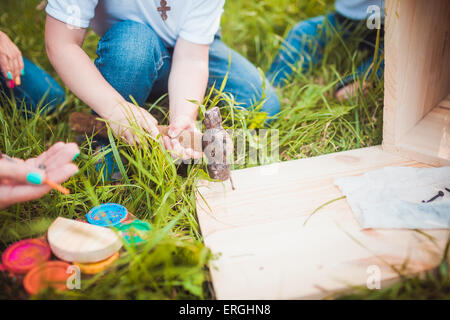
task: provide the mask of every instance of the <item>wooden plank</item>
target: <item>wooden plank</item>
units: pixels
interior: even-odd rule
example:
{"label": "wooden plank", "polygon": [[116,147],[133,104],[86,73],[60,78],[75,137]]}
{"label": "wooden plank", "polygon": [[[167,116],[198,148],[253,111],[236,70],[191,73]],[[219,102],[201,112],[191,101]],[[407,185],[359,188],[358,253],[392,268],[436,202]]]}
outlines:
{"label": "wooden plank", "polygon": [[439,107],[447,109],[450,109],[450,97],[448,97],[448,98],[442,101],[441,102],[439,105]]}
{"label": "wooden plank", "polygon": [[416,159],[433,165],[440,166],[450,165],[450,109],[440,107],[436,107],[405,136],[398,144],[398,148],[406,157]]}
{"label": "wooden plank", "polygon": [[320,298],[345,289],[350,285],[364,285],[368,278],[368,267],[375,264],[381,269],[381,281],[394,281],[398,277],[387,264],[400,265],[409,257],[408,272],[418,272],[433,267],[440,258],[449,231],[435,230],[426,232],[436,238],[434,242],[418,232],[406,230],[361,230],[345,200],[334,202],[318,212],[304,225],[307,218],[319,206],[342,195],[333,182],[335,178],[358,174],[388,166],[427,166],[383,151],[380,146],[311,158],[291,161],[273,165],[233,171],[233,179],[237,189],[233,192],[228,184],[204,182],[198,189],[197,200],[197,213],[205,243],[215,253],[221,256],[211,264],[211,273],[217,299],[279,299]]}
{"label": "wooden plank", "polygon": [[[400,153],[405,156],[412,156],[403,152],[404,148],[399,148],[399,144],[422,119],[450,93],[450,19],[450,2],[446,0],[435,0],[431,2],[426,0],[410,0],[406,1],[394,0],[386,0],[387,8],[385,42],[385,94],[383,146],[386,150]],[[433,157],[435,164],[439,157],[436,153]],[[424,150],[426,154],[430,150]]]}

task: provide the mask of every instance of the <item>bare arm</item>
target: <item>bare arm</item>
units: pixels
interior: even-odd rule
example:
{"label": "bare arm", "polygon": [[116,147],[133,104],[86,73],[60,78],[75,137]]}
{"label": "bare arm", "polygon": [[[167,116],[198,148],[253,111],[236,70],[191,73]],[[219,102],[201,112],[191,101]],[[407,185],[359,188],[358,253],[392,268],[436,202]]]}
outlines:
{"label": "bare arm", "polygon": [[[180,134],[182,130],[195,130],[195,122],[198,111],[198,106],[188,100],[196,101],[202,103],[206,90],[209,73],[209,45],[198,45],[179,38],[175,47],[172,63],[172,67],[169,80],[170,118],[170,129],[169,134],[173,139]],[[199,156],[192,153],[192,150],[188,150],[188,156],[193,157]],[[173,146],[168,145],[169,148],[177,149],[178,145]]]}
{"label": "bare arm", "polygon": [[205,94],[209,72],[209,45],[200,45],[194,44],[179,38],[175,46],[169,82],[170,112],[171,121],[175,120],[179,117],[186,116],[191,118],[195,121],[197,115],[198,107],[187,100],[193,100],[202,102]]}
{"label": "bare arm", "polygon": [[124,99],[120,95],[103,77],[90,59],[88,55],[83,51],[82,46],[86,33],[86,29],[74,29],[70,28],[64,23],[57,20],[50,16],[47,16],[45,35],[47,54],[52,64],[59,75],[72,92],[101,116],[107,116],[112,106],[123,103]]}
{"label": "bare arm", "polygon": [[[141,126],[155,136],[159,133],[156,127],[156,120],[146,111],[127,102],[104,78],[86,53],[83,51],[82,46],[86,33],[86,29],[78,29],[70,28],[64,23],[55,19],[47,15],[45,35],[47,53],[50,61],[64,82],[74,94],[95,111],[103,118],[117,122],[127,127],[128,122],[124,113],[122,108],[125,106],[132,110],[134,115]],[[136,138],[131,133],[126,130],[121,130],[117,126],[115,132],[123,137],[130,142]]]}

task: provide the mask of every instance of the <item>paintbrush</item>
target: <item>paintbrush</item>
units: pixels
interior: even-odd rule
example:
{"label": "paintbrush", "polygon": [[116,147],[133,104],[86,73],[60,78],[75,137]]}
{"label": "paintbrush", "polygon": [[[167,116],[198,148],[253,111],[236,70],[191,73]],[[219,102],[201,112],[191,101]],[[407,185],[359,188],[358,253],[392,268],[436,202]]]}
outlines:
{"label": "paintbrush", "polygon": [[[65,195],[69,195],[70,193],[70,191],[66,188],[61,185],[54,182],[48,179],[45,179],[44,182],[46,184],[52,188],[60,192]],[[45,164],[44,166],[42,163],[39,167],[40,169],[45,170],[46,170]]]}
{"label": "paintbrush", "polygon": [[70,191],[66,188],[59,184],[53,182],[47,179],[43,182],[52,188],[60,192],[65,195],[69,195],[70,193]]}

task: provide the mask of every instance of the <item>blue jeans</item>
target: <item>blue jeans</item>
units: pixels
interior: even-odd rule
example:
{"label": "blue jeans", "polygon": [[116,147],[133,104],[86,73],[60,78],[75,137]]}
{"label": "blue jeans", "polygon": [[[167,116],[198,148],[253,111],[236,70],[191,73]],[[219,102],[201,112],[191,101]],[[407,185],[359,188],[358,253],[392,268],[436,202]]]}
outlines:
{"label": "blue jeans", "polygon": [[[97,50],[98,57],[95,62],[96,66],[104,77],[126,100],[131,101],[130,96],[134,98],[139,105],[143,105],[149,97],[159,97],[168,92],[168,81],[171,68],[173,48],[167,48],[152,28],[146,25],[132,21],[124,21],[115,24],[105,33],[99,42]],[[215,83],[215,88],[220,88],[225,76],[229,70],[227,82],[224,91],[232,94],[237,102],[243,107],[249,109],[264,98],[265,103],[260,111],[267,112],[268,116],[274,116],[280,112],[280,104],[277,94],[268,81],[262,77],[256,68],[247,60],[236,52],[229,48],[217,36],[210,47],[209,74],[208,84],[209,88]],[[263,90],[263,80],[265,84],[265,90]],[[229,57],[232,61],[229,67]]]}
{"label": "blue jeans", "polygon": [[24,57],[24,70],[25,74],[21,77],[21,85],[11,89],[7,87],[6,80],[2,74],[0,74],[0,93],[4,93],[10,98],[14,97],[19,107],[23,101],[27,111],[35,112],[39,106],[41,111],[47,110],[50,111],[65,101],[65,92],[57,82],[46,72]]}
{"label": "blue jeans", "polygon": [[[350,20],[336,13],[331,13],[326,15],[316,17],[302,21],[297,24],[291,29],[280,50],[273,62],[266,76],[273,84],[276,87],[282,86],[292,74],[296,68],[300,68],[302,72],[306,73],[314,66],[321,62],[323,55],[323,51],[326,45],[332,38],[338,30],[344,31],[343,36],[345,39],[350,33],[360,22],[356,20]],[[371,73],[371,68],[373,60],[373,56],[361,64],[356,71],[356,75],[351,75],[342,80],[341,86],[355,80],[366,72]],[[377,77],[382,78],[384,67],[384,61],[382,61],[377,72]],[[379,53],[382,57],[382,46]],[[375,39],[369,39],[370,42]]]}

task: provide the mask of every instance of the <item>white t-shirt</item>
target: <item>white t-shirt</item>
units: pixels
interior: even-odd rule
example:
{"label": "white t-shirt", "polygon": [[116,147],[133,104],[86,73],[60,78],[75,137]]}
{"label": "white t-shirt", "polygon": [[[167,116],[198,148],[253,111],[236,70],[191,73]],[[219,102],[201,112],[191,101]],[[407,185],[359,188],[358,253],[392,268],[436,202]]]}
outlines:
{"label": "white t-shirt", "polygon": [[58,20],[76,27],[85,28],[90,27],[101,36],[115,23],[126,20],[130,20],[145,24],[150,25],[167,46],[173,47],[179,36],[187,41],[198,44],[211,44],[219,28],[225,0],[166,0],[166,6],[171,8],[166,13],[167,19],[163,21],[161,11],[157,11],[162,1],[156,0],[49,0],[46,9],[47,14]]}

